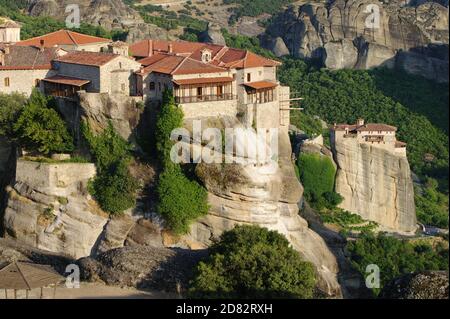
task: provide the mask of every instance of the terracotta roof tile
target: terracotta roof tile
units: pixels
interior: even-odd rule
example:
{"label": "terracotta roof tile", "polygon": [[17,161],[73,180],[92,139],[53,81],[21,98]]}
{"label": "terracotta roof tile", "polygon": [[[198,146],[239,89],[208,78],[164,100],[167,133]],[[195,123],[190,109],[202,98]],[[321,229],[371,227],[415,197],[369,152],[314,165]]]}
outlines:
{"label": "terracotta roof tile", "polygon": [[43,79],[43,81],[54,83],[58,83],[63,84],[76,86],[80,87],[90,82],[91,81],[83,79],[72,77],[57,75],[56,75],[51,77]]}
{"label": "terracotta roof tile", "polygon": [[43,45],[45,47],[52,47],[58,45],[81,45],[97,43],[108,43],[112,41],[109,39],[92,36],[79,33],[67,30],[60,30],[42,36],[36,37],[19,42],[15,45],[28,45],[41,46],[41,40],[45,41]]}
{"label": "terracotta roof tile", "polygon": [[5,51],[5,47],[3,47],[2,51],[4,55],[4,64],[0,66],[0,70],[11,70],[44,69],[51,69],[51,61],[55,58],[57,58],[60,53],[66,51],[56,48],[46,48],[42,50],[39,48],[32,46],[17,46],[13,45],[8,47],[9,51],[9,54],[4,54]]}
{"label": "terracotta roof tile", "polygon": [[259,89],[272,88],[277,86],[277,84],[272,82],[266,81],[260,81],[256,82],[246,83],[244,85],[255,89]]}
{"label": "terracotta roof tile", "polygon": [[74,51],[65,55],[54,60],[54,61],[74,64],[78,64],[96,66],[101,66],[107,63],[120,56],[121,55],[109,53],[102,53],[82,51]]}

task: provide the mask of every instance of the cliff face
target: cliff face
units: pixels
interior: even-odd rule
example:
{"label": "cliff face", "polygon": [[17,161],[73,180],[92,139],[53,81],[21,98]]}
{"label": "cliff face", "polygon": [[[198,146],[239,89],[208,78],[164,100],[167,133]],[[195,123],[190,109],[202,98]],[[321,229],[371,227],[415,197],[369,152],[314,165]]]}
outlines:
{"label": "cliff face", "polygon": [[381,227],[391,231],[408,232],[414,231],[416,227],[416,221],[413,186],[409,164],[405,155],[365,143],[358,143],[354,138],[347,138],[332,144],[335,157],[338,167],[335,189],[345,198],[340,207],[351,212],[359,214],[365,219],[377,222]]}
{"label": "cliff face", "polygon": [[80,17],[82,22],[94,25],[98,25],[108,30],[117,29],[123,29],[128,31],[127,42],[134,42],[149,37],[160,39],[167,38],[167,31],[154,25],[146,24],[138,12],[124,4],[122,0],[31,0],[28,10],[30,15],[35,16],[50,16],[63,21],[72,12],[65,12],[67,5],[78,5],[80,10]]}
{"label": "cliff face", "polygon": [[341,296],[340,286],[337,281],[338,266],[335,258],[321,237],[309,228],[307,223],[299,214],[298,204],[301,200],[303,193],[303,188],[296,177],[290,157],[291,153],[291,147],[287,132],[279,131],[279,159],[278,164],[255,165],[251,164],[210,164],[200,163],[195,171],[208,190],[208,199],[210,206],[209,213],[192,225],[188,241],[195,242],[202,247],[206,247],[224,231],[232,229],[236,224],[254,224],[277,231],[285,236],[296,250],[307,260],[313,263],[319,275],[319,285],[322,290],[332,296]]}
{"label": "cliff face", "polygon": [[[399,66],[410,72],[423,75],[441,81],[448,81],[448,53],[439,54],[440,50],[434,46],[444,46],[443,52],[448,50],[449,37],[448,24],[448,8],[435,2],[427,2],[416,5],[405,5],[403,1],[392,1],[385,3],[375,0],[335,0],[330,3],[308,4],[298,7],[291,7],[283,13],[279,15],[267,29],[265,34],[262,38],[263,45],[279,56],[289,54],[299,57],[321,58],[326,66],[333,69],[350,68],[366,69],[381,65],[390,67]],[[397,53],[403,50],[403,55],[408,54],[410,50],[414,51],[414,55],[419,55],[420,67],[425,73],[417,72],[417,67],[411,67],[408,59],[403,56],[402,61],[397,63]]]}

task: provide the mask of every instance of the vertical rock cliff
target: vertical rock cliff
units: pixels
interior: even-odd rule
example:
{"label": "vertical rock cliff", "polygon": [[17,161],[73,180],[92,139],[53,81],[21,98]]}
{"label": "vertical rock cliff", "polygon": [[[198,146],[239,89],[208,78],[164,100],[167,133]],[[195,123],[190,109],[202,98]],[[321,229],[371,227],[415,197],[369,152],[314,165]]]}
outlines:
{"label": "vertical rock cliff", "polygon": [[413,186],[409,164],[405,153],[385,149],[374,144],[358,143],[356,138],[346,138],[332,144],[334,156],[338,166],[335,189],[345,198],[340,207],[360,215],[365,219],[375,221],[383,228],[387,230],[401,232],[413,232],[416,227],[416,221]]}

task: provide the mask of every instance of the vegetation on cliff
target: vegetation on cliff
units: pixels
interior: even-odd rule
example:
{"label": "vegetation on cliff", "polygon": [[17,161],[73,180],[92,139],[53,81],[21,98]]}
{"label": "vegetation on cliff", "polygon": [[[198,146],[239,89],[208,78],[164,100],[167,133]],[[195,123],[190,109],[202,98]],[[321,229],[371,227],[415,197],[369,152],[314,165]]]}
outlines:
{"label": "vegetation on cliff", "polygon": [[391,237],[381,233],[377,235],[367,232],[362,234],[359,240],[349,242],[346,247],[350,255],[352,264],[365,278],[371,272],[366,272],[367,265],[375,265],[379,267],[380,283],[380,287],[372,289],[374,296],[378,294],[385,284],[394,278],[407,273],[429,270],[448,270],[448,248],[440,244],[433,248],[430,244],[424,242],[412,243],[406,240],[402,240]]}
{"label": "vegetation on cliff", "polygon": [[286,238],[277,232],[256,226],[237,226],[233,229],[225,232],[221,235],[220,240],[210,248],[210,255],[207,260],[198,264],[195,277],[191,283],[190,296],[196,298],[309,298],[313,297],[315,282],[315,273],[312,263],[303,261],[298,252],[293,249]]}
{"label": "vegetation on cliff", "polygon": [[20,113],[26,103],[27,99],[24,94],[16,93],[8,94],[0,93],[0,136],[4,136],[11,140],[14,139],[14,124],[17,120]]}
{"label": "vegetation on cliff", "polygon": [[289,4],[293,2],[293,0],[223,0],[223,3],[226,5],[234,4],[236,6],[229,9],[233,13],[228,21],[232,24],[242,17],[245,16],[257,17],[265,13],[270,14],[275,14],[281,11],[284,6]]}
{"label": "vegetation on cliff", "polygon": [[181,169],[180,164],[173,162],[170,157],[170,153],[174,142],[170,138],[171,133],[174,129],[183,127],[183,114],[181,109],[176,104],[172,92],[168,90],[165,91],[161,109],[158,114],[155,133],[156,147],[159,159],[164,171],[160,174],[157,188],[158,200],[157,211],[164,217],[168,227],[176,234],[182,234],[188,232],[190,222],[203,215],[208,212],[207,195],[206,190],[197,181],[188,179]]}
{"label": "vegetation on cliff", "polygon": [[18,140],[20,145],[30,151],[36,151],[43,154],[70,152],[74,149],[72,137],[67,128],[66,124],[57,111],[51,107],[51,98],[46,97],[36,89],[35,89],[21,110],[13,126],[14,137]]}
{"label": "vegetation on cliff", "polygon": [[[23,40],[63,29],[67,29],[65,22],[57,20],[51,17],[35,17],[24,14],[22,10],[26,9],[29,4],[28,1],[18,1],[0,0],[0,16],[7,16],[13,20],[22,24],[21,33],[21,37]],[[113,39],[122,39],[123,35],[123,31],[112,31],[110,32],[99,26],[95,26],[81,22],[80,28],[72,29],[73,31],[90,35]]]}
{"label": "vegetation on cliff", "polygon": [[111,214],[119,214],[135,205],[136,195],[138,184],[136,180],[129,172],[128,165],[131,159],[130,153],[131,147],[114,129],[111,123],[99,134],[95,135],[91,130],[88,124],[83,121],[82,128],[83,134],[88,143],[96,164],[97,170],[97,175],[91,182],[89,186],[89,190],[103,210]]}
{"label": "vegetation on cliff", "polygon": [[342,201],[340,195],[334,192],[334,186],[336,170],[330,158],[326,156],[322,156],[319,154],[301,153],[298,159],[297,164],[299,171],[299,176],[305,190],[304,191],[305,199],[312,204],[320,208],[326,206],[334,207]]}

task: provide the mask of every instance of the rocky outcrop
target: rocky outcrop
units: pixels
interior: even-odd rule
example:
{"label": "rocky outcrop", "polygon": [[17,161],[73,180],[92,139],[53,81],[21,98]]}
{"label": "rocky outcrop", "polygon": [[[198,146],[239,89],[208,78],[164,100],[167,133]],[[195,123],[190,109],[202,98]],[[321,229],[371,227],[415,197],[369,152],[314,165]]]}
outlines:
{"label": "rocky outcrop", "polygon": [[[224,231],[232,229],[236,224],[253,224],[277,231],[285,236],[296,250],[307,260],[313,263],[318,273],[320,289],[326,294],[334,296],[341,296],[340,287],[336,278],[338,271],[336,260],[321,237],[310,229],[307,222],[299,215],[298,203],[302,199],[303,189],[296,176],[291,160],[291,147],[287,131],[280,130],[278,143],[279,149],[279,162],[270,161],[256,165],[252,163],[242,164],[211,164],[201,163],[197,165],[196,172],[208,190],[209,213],[191,226],[191,231],[186,241],[199,243],[206,247]],[[229,122],[227,127],[239,127],[239,124]]]}
{"label": "rocky outcrop", "polygon": [[[407,5],[402,1],[395,1],[383,2],[375,0],[335,0],[328,3],[309,3],[298,7],[292,6],[275,18],[261,38],[263,46],[271,50],[279,56],[289,54],[298,57],[320,58],[326,66],[332,69],[349,68],[358,68],[365,69],[382,65],[390,67],[397,66],[415,74],[421,74],[439,81],[448,81],[448,77],[444,73],[448,68],[448,58],[437,58],[429,53],[429,45],[440,45],[448,52],[449,35],[448,26],[448,8],[435,2],[420,2],[416,4]],[[422,73],[411,65],[418,62],[402,59],[397,63],[397,53],[415,49],[422,66],[427,72]],[[432,72],[439,70],[438,74]],[[288,49],[287,53],[284,47]]]}
{"label": "rocky outcrop", "polygon": [[8,193],[7,205],[4,218],[4,224],[6,235],[22,242],[40,249],[63,254],[77,258],[91,254],[97,240],[109,218],[89,196],[86,189],[88,180],[95,175],[95,168],[93,164],[68,163],[58,164],[49,164],[29,161],[19,160],[17,166],[15,183],[7,189]]}
{"label": "rocky outcrop", "polygon": [[449,299],[449,281],[448,272],[435,271],[433,272],[425,272],[421,273],[407,274],[393,280],[384,286],[378,297],[385,299]]}
{"label": "rocky outcrop", "polygon": [[59,20],[65,21],[71,11],[66,12],[66,8],[70,5],[78,5],[80,12],[80,21],[96,26],[97,25],[109,30],[120,29],[127,32],[126,41],[131,43],[148,38],[165,39],[169,36],[167,31],[154,25],[145,23],[139,13],[126,4],[121,0],[31,0],[28,9],[29,14],[33,16],[50,16]]}
{"label": "rocky outcrop", "polygon": [[344,138],[332,143],[332,148],[338,168],[336,176],[335,190],[345,198],[339,207],[360,215],[365,219],[374,221],[386,230],[401,232],[413,232],[416,228],[416,222],[413,186],[409,164],[405,154],[385,149],[375,144],[359,143],[356,138]]}
{"label": "rocky outcrop", "polygon": [[80,259],[77,263],[79,264],[81,279],[91,281],[102,281],[108,284],[113,285],[136,287],[142,289],[154,289],[175,292],[181,292],[187,288],[195,266],[201,259],[207,256],[206,250],[189,250],[160,248],[136,245],[138,246],[133,246],[114,249],[99,255],[95,258],[88,257]]}
{"label": "rocky outcrop", "polygon": [[202,42],[225,46],[226,45],[225,40],[222,34],[220,26],[216,24],[210,22],[208,25],[207,30],[206,30],[200,35],[200,39],[198,39]]}

